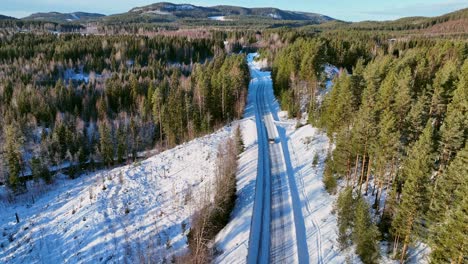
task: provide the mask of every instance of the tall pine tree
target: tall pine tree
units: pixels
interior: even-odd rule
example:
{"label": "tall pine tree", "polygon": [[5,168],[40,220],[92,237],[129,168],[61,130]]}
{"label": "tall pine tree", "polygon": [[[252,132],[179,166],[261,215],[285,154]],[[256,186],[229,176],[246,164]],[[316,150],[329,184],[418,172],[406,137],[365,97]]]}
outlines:
{"label": "tall pine tree", "polygon": [[401,171],[401,177],[404,182],[402,193],[402,200],[398,207],[396,215],[392,224],[393,234],[395,241],[395,249],[399,248],[400,242],[403,244],[400,259],[402,263],[406,256],[406,252],[411,241],[412,242],[415,236],[419,234],[421,221],[428,206],[430,193],[429,188],[430,180],[434,162],[434,148],[433,129],[432,125],[429,121],[422,134],[416,143],[409,152]]}

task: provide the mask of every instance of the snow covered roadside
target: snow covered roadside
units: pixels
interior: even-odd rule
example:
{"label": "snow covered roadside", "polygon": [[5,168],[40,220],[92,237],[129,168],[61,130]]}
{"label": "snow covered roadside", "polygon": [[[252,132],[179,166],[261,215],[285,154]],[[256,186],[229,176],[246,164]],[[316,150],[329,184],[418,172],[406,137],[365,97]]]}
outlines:
{"label": "snow covered roadside", "polygon": [[[257,168],[258,148],[256,141],[256,137],[250,135],[256,135],[256,126],[253,120],[248,119],[240,124],[243,132],[243,137],[246,150],[240,155],[239,162],[239,168],[237,176],[237,195],[236,204],[232,214],[232,219],[228,224],[218,235],[215,240],[216,248],[222,253],[215,259],[215,263],[245,263],[247,257],[251,222],[254,198]],[[248,131],[253,131],[250,133],[245,133]]]}
{"label": "snow covered roadside", "polygon": [[[213,186],[216,157],[218,145],[231,135],[231,128],[225,128],[213,134],[192,141],[161,153],[144,161],[106,171],[105,170],[82,176],[74,180],[66,179],[66,176],[59,177],[56,182],[41,194],[35,195],[33,204],[31,193],[20,196],[15,204],[8,204],[5,199],[0,199],[0,263],[67,263],[126,262],[131,263],[149,261],[159,263],[165,260],[171,261],[171,255],[183,253],[187,248],[186,238],[190,225],[190,219],[200,200]],[[20,223],[16,225],[15,212],[19,215]]]}
{"label": "snow covered roadside", "polygon": [[[272,107],[277,109],[279,121],[276,125],[284,130],[290,157],[294,173],[295,182],[299,195],[305,227],[309,257],[309,263],[346,263],[345,253],[340,251],[338,241],[337,243],[338,233],[336,215],[332,213],[336,197],[329,195],[325,189],[322,181],[328,149],[332,147],[326,134],[315,128],[310,125],[305,125],[296,129],[297,120],[287,119],[287,112],[281,112],[277,99],[271,99],[275,101]],[[336,67],[331,66],[327,66],[326,70],[330,72],[327,76],[328,81],[335,77],[338,71]],[[318,164],[314,166],[313,161],[316,154],[318,155]],[[305,124],[306,113],[300,123]],[[270,97],[274,98],[273,91],[271,88]]]}
{"label": "snow covered roadside", "polygon": [[[291,160],[295,170],[295,175],[296,181],[300,194],[308,244],[308,247],[311,263],[345,263],[345,258],[339,250],[337,239],[337,234],[336,215],[332,214],[333,206],[336,197],[329,195],[324,188],[322,179],[324,168],[324,162],[326,158],[329,146],[329,141],[326,135],[310,125],[306,125],[296,130],[291,126],[287,131],[288,139],[288,145],[291,155]],[[314,166],[312,162],[316,153],[318,156],[318,164]]]}
{"label": "snow covered roadside", "polygon": [[251,223],[254,200],[257,171],[258,154],[257,133],[256,121],[253,119],[255,115],[254,109],[255,93],[249,89],[246,108],[243,119],[238,122],[241,127],[242,134],[245,150],[240,156],[237,177],[237,197],[235,207],[232,213],[230,223],[215,237],[215,243],[216,249],[220,251],[220,255],[215,259],[214,263],[245,263],[247,258]]}

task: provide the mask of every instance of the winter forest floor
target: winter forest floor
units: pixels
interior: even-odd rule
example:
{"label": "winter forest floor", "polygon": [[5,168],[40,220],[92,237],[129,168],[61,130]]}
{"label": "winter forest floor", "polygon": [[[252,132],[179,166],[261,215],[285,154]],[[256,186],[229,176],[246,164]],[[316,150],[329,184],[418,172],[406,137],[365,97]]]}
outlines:
{"label": "winter forest floor", "polygon": [[[103,170],[85,175],[73,180],[64,175],[59,176],[53,185],[43,187],[43,191],[39,192],[32,191],[18,197],[14,203],[8,203],[3,196],[0,200],[0,263],[94,263],[99,262],[122,263],[133,263],[148,260],[159,263],[171,259],[172,254],[180,254],[187,248],[186,237],[189,227],[191,217],[203,195],[209,194],[214,180],[214,172],[218,145],[231,135],[231,129],[227,127],[215,133],[192,141],[161,153],[146,160],[107,171]],[[19,215],[20,223],[16,225],[15,212]]]}

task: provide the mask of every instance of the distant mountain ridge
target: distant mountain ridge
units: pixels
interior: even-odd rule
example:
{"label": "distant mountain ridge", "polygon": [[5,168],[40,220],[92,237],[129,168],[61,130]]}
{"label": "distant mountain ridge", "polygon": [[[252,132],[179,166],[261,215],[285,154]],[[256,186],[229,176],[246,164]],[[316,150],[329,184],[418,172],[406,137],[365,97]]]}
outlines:
{"label": "distant mountain ridge", "polygon": [[104,17],[106,15],[96,13],[78,12],[67,13],[53,12],[47,12],[43,13],[35,13],[21,19],[26,20],[37,20],[41,21],[62,22],[74,22],[76,21],[81,22],[93,19]]}
{"label": "distant mountain ridge", "polygon": [[12,17],[4,15],[1,15],[0,13],[0,20],[17,20],[17,18]]}
{"label": "distant mountain ridge", "polygon": [[[406,17],[389,21],[372,21],[350,22],[343,21],[324,15],[310,12],[290,11],[270,7],[260,8],[249,8],[237,6],[221,5],[208,7],[189,4],[176,4],[168,2],[161,2],[139,7],[135,7],[124,13],[107,15],[96,13],[79,12],[67,13],[54,12],[42,13],[36,13],[21,19],[25,21],[53,22],[61,24],[71,23],[86,27],[85,23],[92,22],[107,25],[148,24],[154,24],[169,29],[205,27],[210,26],[235,28],[239,29],[248,28],[302,27],[309,26],[319,31],[333,29],[383,30],[399,31],[416,30],[437,33],[468,33],[468,8],[463,9],[439,16],[433,17]],[[15,18],[0,15],[0,20],[11,20]]]}
{"label": "distant mountain ridge", "polygon": [[174,16],[180,18],[206,18],[222,16],[254,16],[272,19],[283,20],[296,20],[305,21],[303,20],[312,21],[318,23],[334,20],[333,18],[324,15],[313,13],[290,11],[283,10],[276,8],[248,8],[236,6],[230,6],[224,5],[208,7],[197,6],[190,4],[175,4],[167,2],[161,2],[131,9],[128,13],[140,14],[151,14],[165,16]]}

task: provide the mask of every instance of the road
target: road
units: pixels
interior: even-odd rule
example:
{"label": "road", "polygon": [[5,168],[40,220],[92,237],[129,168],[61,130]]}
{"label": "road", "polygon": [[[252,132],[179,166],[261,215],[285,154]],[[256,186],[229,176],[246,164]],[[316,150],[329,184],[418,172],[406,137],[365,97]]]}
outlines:
{"label": "road", "polygon": [[255,115],[259,150],[258,159],[258,166],[254,204],[254,212],[252,218],[247,263],[308,263],[309,261],[304,222],[301,209],[301,204],[295,183],[293,170],[291,166],[285,133],[274,124],[278,121],[277,109],[272,106],[273,102],[272,83],[269,72],[262,72],[255,68],[252,62],[252,57],[249,53],[249,65],[252,78],[249,88],[255,92]]}

